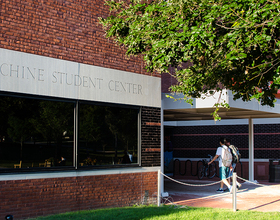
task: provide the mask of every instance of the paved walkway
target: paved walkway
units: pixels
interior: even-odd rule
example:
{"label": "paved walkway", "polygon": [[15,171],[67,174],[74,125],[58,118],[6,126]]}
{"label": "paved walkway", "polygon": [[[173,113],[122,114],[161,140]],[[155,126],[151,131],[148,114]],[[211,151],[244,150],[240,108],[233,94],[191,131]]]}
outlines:
{"label": "paved walkway", "polygon": [[[232,209],[232,196],[229,192],[219,193],[215,192],[219,187],[219,183],[214,185],[208,186],[188,186],[177,183],[170,180],[165,177],[164,186],[164,191],[169,193],[175,204],[182,205],[197,207],[206,207],[221,208]],[[242,187],[237,191],[237,210],[252,210],[257,211],[270,212],[275,211],[280,212],[280,183],[270,183],[267,181],[260,181],[259,184],[263,184],[264,186],[252,184],[253,183],[238,181],[242,183]],[[198,180],[193,178],[191,179],[181,179],[179,177],[175,180],[196,185],[208,184],[218,182],[219,180],[218,178]]]}

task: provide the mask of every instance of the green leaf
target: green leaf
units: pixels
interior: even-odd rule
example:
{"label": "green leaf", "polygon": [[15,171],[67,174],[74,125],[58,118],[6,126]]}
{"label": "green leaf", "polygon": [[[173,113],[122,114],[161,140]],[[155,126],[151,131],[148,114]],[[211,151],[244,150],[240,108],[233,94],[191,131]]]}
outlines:
{"label": "green leaf", "polygon": [[[244,101],[249,101],[254,98],[264,105],[273,106],[275,98],[270,84],[276,85],[279,81],[280,62],[279,58],[280,44],[280,30],[279,1],[233,0],[229,1],[223,0],[216,1],[202,0],[198,1],[184,0],[176,0],[144,2],[137,0],[126,3],[113,0],[106,2],[111,11],[111,15],[106,18],[100,18],[99,22],[103,25],[107,37],[111,38],[127,49],[127,55],[143,55],[145,62],[146,69],[151,72],[163,73],[171,69],[175,71],[174,76],[179,84],[171,87],[172,91],[182,93],[187,98],[198,98],[209,90],[220,90],[221,87],[232,90],[235,99],[240,99]],[[212,114],[217,120],[218,116],[218,110]],[[261,93],[257,92],[256,88],[261,89]],[[224,107],[222,103],[219,108]],[[181,62],[188,62],[187,64]]]}

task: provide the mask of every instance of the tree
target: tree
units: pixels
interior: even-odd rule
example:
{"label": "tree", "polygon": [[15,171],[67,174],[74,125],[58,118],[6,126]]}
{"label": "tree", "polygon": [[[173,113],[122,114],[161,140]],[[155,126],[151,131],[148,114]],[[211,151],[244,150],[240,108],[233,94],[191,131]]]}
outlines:
{"label": "tree", "polygon": [[1,97],[1,101],[2,105],[0,109],[0,112],[4,114],[1,121],[4,125],[2,132],[6,133],[14,142],[19,142],[20,144],[20,160],[23,160],[23,156],[24,144],[28,139],[29,141],[32,134],[32,130],[31,132],[30,127],[33,125],[29,122],[32,116],[31,112],[35,107],[32,101],[32,100],[23,99],[19,98],[3,97]]}
{"label": "tree", "polygon": [[46,101],[41,101],[38,103],[36,101],[38,110],[37,112],[30,121],[37,133],[36,137],[39,137],[38,133],[46,140],[50,146],[53,140],[55,143],[55,149],[54,156],[56,160],[62,156],[61,154],[63,139],[65,135],[72,136],[74,128],[73,127],[74,116],[73,109],[73,104],[64,102]]}
{"label": "tree", "polygon": [[79,133],[81,140],[82,140],[86,141],[86,145],[87,155],[88,153],[88,144],[91,143],[89,146],[95,152],[101,149],[98,149],[98,146],[102,146],[103,151],[105,154],[105,147],[110,144],[113,145],[112,141],[111,141],[113,136],[110,131],[105,121],[106,109],[106,107],[97,105],[81,105],[80,110],[80,121],[79,128],[80,126],[79,132],[81,133]]}
{"label": "tree", "polygon": [[[274,106],[275,97],[280,85],[280,55],[280,6],[278,0],[200,0],[196,1],[188,0],[156,0],[152,1],[142,0],[119,1],[113,0],[105,2],[111,9],[111,16],[99,19],[106,32],[106,36],[115,40],[118,44],[125,46],[127,55],[143,55],[146,67],[151,72],[165,73],[171,68],[175,68],[175,74],[178,84],[171,87],[171,91],[184,94],[186,101],[192,104],[192,98],[197,98],[227,89],[232,91],[235,100],[240,99],[246,102],[256,98],[262,105]],[[219,107],[228,107],[228,103],[220,102],[216,104],[217,111]],[[217,112],[213,113],[215,119],[220,119]]]}
{"label": "tree", "polygon": [[106,111],[107,113],[105,117],[105,120],[108,125],[109,128],[113,135],[117,135],[118,139],[122,140],[123,146],[123,150],[128,150],[126,151],[132,150],[128,148],[137,145],[137,123],[138,111],[134,109],[118,108],[107,108]]}

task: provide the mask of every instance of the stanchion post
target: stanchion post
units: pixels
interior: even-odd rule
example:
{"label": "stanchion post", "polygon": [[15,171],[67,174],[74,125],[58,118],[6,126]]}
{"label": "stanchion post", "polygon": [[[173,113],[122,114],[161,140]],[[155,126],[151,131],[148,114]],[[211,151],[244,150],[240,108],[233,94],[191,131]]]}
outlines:
{"label": "stanchion post", "polygon": [[237,207],[236,209],[237,202],[236,197],[236,190],[237,192],[236,187],[237,189],[236,184],[236,172],[233,172],[232,181],[232,199],[233,211],[236,211]]}
{"label": "stanchion post", "polygon": [[158,192],[157,201],[157,205],[160,206],[161,204],[161,170],[158,170]]}

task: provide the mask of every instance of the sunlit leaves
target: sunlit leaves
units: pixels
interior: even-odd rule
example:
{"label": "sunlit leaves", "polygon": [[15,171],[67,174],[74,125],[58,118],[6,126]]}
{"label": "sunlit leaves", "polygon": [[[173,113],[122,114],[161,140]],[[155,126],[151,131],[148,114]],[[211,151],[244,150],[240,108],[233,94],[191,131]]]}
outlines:
{"label": "sunlit leaves", "polygon": [[259,100],[262,105],[274,106],[274,95],[279,87],[273,85],[279,85],[280,43],[280,10],[279,1],[255,0],[201,0],[197,1],[187,0],[157,0],[152,2],[135,0],[130,2],[110,1],[106,3],[111,7],[112,15],[106,18],[100,18],[108,37],[115,39],[117,43],[126,46],[128,55],[143,55],[147,69],[151,72],[163,73],[169,71],[171,67],[175,70],[175,76],[179,84],[171,87],[171,91],[183,93],[187,98],[197,98],[208,91],[223,88],[232,90],[235,99],[241,99],[245,101],[249,101],[254,98]]}

